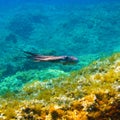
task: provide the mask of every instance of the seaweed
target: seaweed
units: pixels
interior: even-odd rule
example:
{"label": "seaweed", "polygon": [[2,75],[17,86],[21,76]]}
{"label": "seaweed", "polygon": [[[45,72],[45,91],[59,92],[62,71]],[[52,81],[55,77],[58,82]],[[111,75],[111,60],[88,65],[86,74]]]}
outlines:
{"label": "seaweed", "polygon": [[[15,95],[11,93],[6,94],[6,96],[1,97],[0,100],[2,107],[0,107],[0,113],[2,118],[9,119],[39,119],[44,120],[42,119],[55,120],[63,119],[72,120],[81,120],[79,119],[86,120],[90,120],[95,119],[99,120],[104,119],[108,119],[108,118],[117,120],[118,118],[119,120],[120,108],[120,95],[119,97],[120,92],[119,88],[120,78],[120,72],[118,68],[119,66],[120,68],[119,59],[119,53],[116,53],[110,57],[96,61],[92,63],[88,66],[78,71],[76,71],[72,72],[69,76],[62,76],[58,78],[52,79],[51,78],[51,82],[46,80],[47,81],[44,81],[34,80],[29,83],[26,83],[23,87],[22,91],[21,91]],[[105,71],[99,70],[102,66],[103,70],[105,66]],[[109,60],[112,56],[112,60],[110,62]]]}

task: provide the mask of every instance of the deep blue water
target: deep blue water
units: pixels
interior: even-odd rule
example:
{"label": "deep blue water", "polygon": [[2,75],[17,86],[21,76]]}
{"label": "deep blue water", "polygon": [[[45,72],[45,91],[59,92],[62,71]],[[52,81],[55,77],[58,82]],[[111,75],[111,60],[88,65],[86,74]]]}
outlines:
{"label": "deep blue water", "polygon": [[108,3],[117,2],[119,3],[120,1],[118,0],[56,0],[58,1],[54,0],[16,0],[12,1],[8,0],[0,0],[0,8],[7,8],[8,7],[9,8],[18,6],[22,4],[29,3],[33,3],[42,4],[40,3],[45,4],[50,4],[54,5],[59,4],[98,4],[106,2]]}

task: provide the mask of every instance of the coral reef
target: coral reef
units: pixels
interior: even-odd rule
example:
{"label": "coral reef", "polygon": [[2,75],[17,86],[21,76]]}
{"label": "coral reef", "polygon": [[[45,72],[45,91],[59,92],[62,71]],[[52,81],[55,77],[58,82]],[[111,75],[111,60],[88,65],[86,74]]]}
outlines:
{"label": "coral reef", "polygon": [[69,76],[64,76],[62,75],[58,78],[56,78],[44,81],[34,80],[30,82],[23,85],[21,90],[17,93],[7,93],[7,94],[0,97],[0,104],[1,102],[0,111],[0,119],[9,120],[7,119],[30,120],[107,120],[105,119],[119,120],[120,108],[120,53],[116,53],[109,57],[95,61],[88,66],[78,71],[76,71],[72,72]]}

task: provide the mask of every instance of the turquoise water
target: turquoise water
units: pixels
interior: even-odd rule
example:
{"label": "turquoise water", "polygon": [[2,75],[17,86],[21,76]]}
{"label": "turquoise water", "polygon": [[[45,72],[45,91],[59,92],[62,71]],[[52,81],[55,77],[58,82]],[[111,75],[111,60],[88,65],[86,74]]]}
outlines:
{"label": "turquoise water", "polygon": [[[69,0],[63,1],[55,2],[55,0],[47,1],[38,1],[40,0],[33,1],[21,0],[17,0],[13,2],[6,0],[2,0],[0,4],[0,51],[1,51],[0,58],[0,70],[1,92],[9,90],[9,89],[15,91],[25,83],[29,82],[33,79],[37,79],[41,80],[48,79],[59,76],[59,73],[66,74],[68,75],[70,71],[77,70],[89,64],[93,61],[110,55],[116,52],[120,52],[120,2],[116,0],[117,1],[93,1],[68,1]],[[28,51],[45,55],[71,55],[76,57],[79,59],[79,63],[75,65],[64,65],[53,63],[40,63],[31,61],[25,58],[25,56],[22,50]]]}

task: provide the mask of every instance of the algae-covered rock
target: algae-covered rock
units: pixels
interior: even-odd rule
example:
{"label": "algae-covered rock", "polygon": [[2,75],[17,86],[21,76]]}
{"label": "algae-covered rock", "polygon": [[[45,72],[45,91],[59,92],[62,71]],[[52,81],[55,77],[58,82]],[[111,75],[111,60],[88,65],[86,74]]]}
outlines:
{"label": "algae-covered rock", "polygon": [[5,92],[10,91],[15,92],[16,90],[16,92],[20,90],[23,85],[28,82],[30,82],[36,80],[41,81],[46,80],[50,80],[48,79],[59,77],[61,75],[68,75],[68,73],[66,73],[60,70],[50,69],[46,70],[39,70],[41,71],[37,70],[33,70],[25,71],[18,72],[14,75],[13,76],[9,76],[3,79],[0,85],[1,91],[0,89],[0,94],[4,94]]}
{"label": "algae-covered rock", "polygon": [[[59,120],[102,120],[104,119],[119,120],[120,110],[120,57],[120,53],[116,53],[109,57],[95,61],[88,66],[78,71],[73,71],[70,75],[66,76],[63,75],[63,72],[59,71],[48,70],[45,74],[50,75],[46,73],[59,73],[60,77],[56,78],[47,78],[51,80],[45,81],[40,81],[40,79],[36,79],[37,77],[33,74],[34,72],[32,71],[28,73],[33,77],[28,77],[28,78],[32,80],[23,85],[21,90],[17,93],[13,95],[14,94],[7,94],[7,95],[0,98],[0,104],[1,102],[0,110],[1,118],[8,119],[29,119],[54,120],[52,119]],[[34,75],[35,79],[33,78]],[[19,78],[22,79],[22,77]],[[19,74],[21,73],[16,73]]]}

